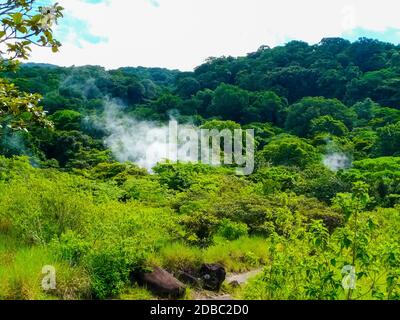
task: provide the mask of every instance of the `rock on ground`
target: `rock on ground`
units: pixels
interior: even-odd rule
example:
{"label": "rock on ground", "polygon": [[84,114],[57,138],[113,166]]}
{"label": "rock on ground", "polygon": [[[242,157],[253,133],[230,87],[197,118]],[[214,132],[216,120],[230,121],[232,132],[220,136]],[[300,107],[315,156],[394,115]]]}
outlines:
{"label": "rock on ground", "polygon": [[155,267],[152,272],[144,273],[140,273],[137,278],[139,285],[147,287],[151,291],[157,296],[175,299],[181,298],[185,295],[186,289],[183,283],[178,280],[172,275],[163,269],[158,267]]}
{"label": "rock on ground", "polygon": [[204,289],[212,291],[219,291],[226,277],[226,273],[225,269],[222,265],[218,264],[205,264],[200,268],[200,273]]}

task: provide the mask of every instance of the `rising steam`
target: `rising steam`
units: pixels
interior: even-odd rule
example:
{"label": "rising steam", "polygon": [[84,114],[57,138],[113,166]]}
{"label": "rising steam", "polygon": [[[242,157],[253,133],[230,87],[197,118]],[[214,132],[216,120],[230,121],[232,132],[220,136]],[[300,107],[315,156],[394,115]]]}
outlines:
{"label": "rising steam", "polygon": [[325,155],[324,156],[323,161],[324,165],[332,171],[336,172],[343,169],[347,169],[351,167],[352,162],[351,160],[346,154],[342,153],[339,153],[335,152],[337,153],[333,153]]}
{"label": "rising steam", "polygon": [[[112,152],[115,158],[121,162],[130,161],[135,163],[139,166],[145,168],[150,171],[158,163],[167,160],[175,160],[168,157],[168,142],[169,126],[149,121],[139,121],[123,113],[123,106],[115,102],[108,101],[105,106],[104,119],[104,127],[108,134],[105,140],[105,144]],[[196,128],[192,125],[179,126],[186,128]],[[196,161],[199,159],[192,159],[188,158],[187,161]],[[186,147],[183,143],[182,148]]]}
{"label": "rising steam", "polygon": [[336,172],[340,170],[344,170],[350,168],[352,165],[352,157],[342,152],[335,142],[330,139],[327,139],[326,142],[327,143],[326,148],[326,153],[323,157],[323,164],[332,171]]}

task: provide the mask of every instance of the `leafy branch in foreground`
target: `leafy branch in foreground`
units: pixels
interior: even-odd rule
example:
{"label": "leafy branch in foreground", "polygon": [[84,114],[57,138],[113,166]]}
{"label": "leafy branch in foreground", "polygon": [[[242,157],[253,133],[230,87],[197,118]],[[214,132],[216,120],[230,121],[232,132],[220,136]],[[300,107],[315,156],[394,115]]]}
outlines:
{"label": "leafy branch in foreground", "polygon": [[9,0],[0,2],[0,17],[1,21],[0,36],[0,45],[5,48],[0,51],[1,59],[0,70],[6,70],[14,68],[17,64],[17,59],[28,59],[31,45],[36,45],[42,47],[51,47],[53,52],[57,52],[62,43],[54,39],[51,27],[58,19],[62,17],[62,12],[63,8],[56,3],[51,7],[46,8],[42,7],[37,8],[36,4],[37,0]]}
{"label": "leafy branch in foreground", "polygon": [[34,123],[44,127],[52,127],[52,122],[46,119],[46,113],[43,108],[38,106],[41,97],[37,94],[32,94],[19,91],[13,84],[10,84],[0,78],[0,130],[6,126],[6,127],[17,130],[26,130],[29,125]]}
{"label": "leafy branch in foreground", "polygon": [[[0,34],[0,71],[14,71],[18,65],[19,59],[28,59],[32,45],[43,47],[50,47],[53,52],[57,52],[61,44],[53,36],[53,32],[51,27],[62,15],[63,8],[57,3],[50,7],[41,7],[37,8],[37,0],[9,0],[5,1],[0,1],[0,17],[1,21]],[[4,79],[0,79],[0,130],[6,126],[12,129],[21,130],[27,130],[28,125],[35,124],[46,127],[51,127],[51,122],[46,119],[45,114],[42,108],[38,106],[41,96],[36,94],[32,94],[21,92],[12,84],[7,83]]]}

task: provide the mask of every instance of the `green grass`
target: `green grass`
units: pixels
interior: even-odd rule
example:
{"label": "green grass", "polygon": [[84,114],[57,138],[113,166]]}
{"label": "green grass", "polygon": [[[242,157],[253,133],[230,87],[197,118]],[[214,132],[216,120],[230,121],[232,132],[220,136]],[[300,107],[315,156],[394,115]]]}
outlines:
{"label": "green grass", "polygon": [[156,256],[152,258],[151,264],[156,265],[158,264],[171,271],[177,271],[182,270],[189,271],[197,269],[201,265],[203,261],[203,254],[202,250],[196,247],[191,247],[183,243],[177,242],[168,245],[162,248]]}
{"label": "green grass", "polygon": [[268,249],[266,239],[255,237],[243,237],[234,241],[228,241],[217,237],[215,245],[208,248],[204,251],[204,261],[207,263],[220,263],[230,272],[243,272],[258,268],[264,265],[268,262]]}
{"label": "green grass", "polygon": [[[59,299],[76,299],[87,298],[90,293],[90,285],[89,278],[82,269],[69,267],[67,264],[60,262],[53,258],[51,254],[47,248],[38,246],[33,247],[23,246],[8,236],[0,235],[0,300],[36,300]],[[56,289],[46,293],[42,288],[41,283],[45,275],[42,272],[42,268],[47,265],[55,266],[56,272]]]}
{"label": "green grass", "polygon": [[158,254],[152,260],[152,264],[158,264],[171,271],[185,270],[189,271],[198,269],[202,263],[219,263],[223,265],[228,272],[245,272],[263,266],[268,260],[268,255],[267,244],[265,239],[254,237],[243,237],[237,240],[230,241],[217,237],[213,245],[205,249],[201,249],[197,247],[192,247],[182,243],[174,243],[162,248]]}
{"label": "green grass", "polygon": [[127,290],[119,296],[118,299],[123,300],[153,300],[157,299],[151,292],[144,288],[143,288],[135,286],[133,287],[125,289]]}

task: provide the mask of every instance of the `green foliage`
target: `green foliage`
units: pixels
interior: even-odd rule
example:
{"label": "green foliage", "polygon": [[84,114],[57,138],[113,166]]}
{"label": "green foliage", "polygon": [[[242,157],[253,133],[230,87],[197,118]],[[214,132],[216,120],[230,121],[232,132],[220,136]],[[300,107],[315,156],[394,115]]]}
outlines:
{"label": "green foliage", "polygon": [[89,252],[90,247],[89,243],[85,241],[83,237],[75,232],[70,230],[69,230],[64,233],[58,238],[53,238],[52,242],[50,243],[50,247],[56,257],[66,261],[72,266],[78,265],[83,257]]}
{"label": "green foliage", "polygon": [[50,118],[50,119],[54,124],[57,129],[60,130],[68,131],[79,130],[81,126],[82,116],[79,112],[71,110],[62,110],[55,112]]}
{"label": "green foliage", "polygon": [[[389,248],[393,254],[394,262],[399,243],[393,246],[390,240],[391,234],[394,230],[395,225],[388,227],[389,215],[398,216],[398,212],[383,211],[381,210],[377,213],[366,213],[358,218],[357,224],[354,215],[350,224],[338,229],[330,235],[322,224],[317,221],[312,224],[306,233],[300,230],[291,235],[290,239],[274,236],[269,240],[270,264],[264,269],[264,273],[249,283],[242,292],[242,297],[248,299],[309,299],[313,300],[356,299],[390,299],[398,284],[396,277],[392,277],[391,273],[386,272],[386,268],[391,264],[386,260],[379,257]],[[345,265],[355,265],[356,289],[347,290],[342,287],[343,274],[341,272]],[[357,203],[362,195],[358,187],[353,195]],[[381,228],[385,228],[386,232],[382,232]]]}
{"label": "green foliage", "polygon": [[234,130],[241,129],[241,125],[233,121],[211,120],[206,122],[201,126],[201,130],[202,129],[214,130],[215,129],[219,131],[222,131],[226,129],[230,130],[233,134]]}
{"label": "green foliage", "polygon": [[[48,248],[40,247],[30,247],[22,245],[9,236],[0,234],[0,300],[52,300],[56,299],[65,300],[87,299],[91,298],[90,285],[90,279],[85,270],[81,267],[72,267],[52,255]],[[44,292],[41,287],[41,282],[43,278],[42,269],[45,265],[51,265],[55,267],[56,273],[56,289]]]}
{"label": "green foliage", "polygon": [[248,234],[248,228],[246,224],[242,223],[236,223],[231,221],[227,219],[225,219],[221,221],[220,226],[218,232],[221,236],[231,241],[236,240]]}
{"label": "green foliage", "polygon": [[202,173],[210,173],[215,170],[206,165],[198,164],[183,164],[163,163],[165,164],[160,164],[153,168],[154,171],[158,176],[159,181],[170,189],[178,191],[182,191],[188,189],[195,181],[196,176]]}
{"label": "green foliage", "polygon": [[[164,164],[161,173],[151,177],[141,174],[132,166],[114,164],[101,176],[103,166],[99,166],[86,178],[51,170],[33,169],[26,160],[16,158],[12,160],[2,159],[2,187],[0,193],[0,234],[18,238],[27,243],[40,242],[58,260],[64,262],[65,277],[74,284],[68,296],[55,292],[56,298],[81,298],[90,296],[96,298],[122,297],[134,273],[157,264],[175,272],[196,270],[204,262],[222,262],[231,271],[244,271],[266,266],[263,275],[251,282],[242,293],[244,298],[287,299],[345,299],[349,293],[341,288],[342,266],[353,263],[353,255],[361,289],[351,292],[350,299],[360,299],[373,288],[374,296],[395,299],[398,293],[397,263],[398,239],[396,231],[399,226],[398,209],[379,209],[374,213],[365,212],[369,199],[367,185],[358,183],[350,194],[337,192],[335,203],[340,209],[334,209],[312,198],[282,193],[282,191],[315,192],[318,179],[323,172],[322,168],[309,168],[304,172],[282,167],[264,168],[251,178],[254,182],[228,176],[229,172],[204,166]],[[189,187],[176,193],[169,193],[162,187],[163,175],[171,170],[192,170],[191,183]],[[355,170],[398,169],[394,159],[355,163]],[[34,282],[30,283],[31,293],[24,293],[15,287],[5,290],[8,297],[44,298]],[[121,189],[118,195],[110,196],[110,190],[99,187],[110,179],[114,179],[117,184],[113,188]],[[276,180],[276,187],[260,188],[260,184],[267,185]],[[260,238],[248,238],[247,234],[257,234]],[[70,270],[82,270],[72,277]],[[124,197],[122,202],[121,194],[131,194],[130,198]],[[305,183],[310,183],[310,189],[303,189]],[[380,278],[387,280],[375,283]],[[10,282],[2,282],[8,287]]]}
{"label": "green foliage", "polygon": [[244,113],[244,111],[249,105],[249,93],[237,87],[225,84],[221,84],[215,91],[214,96],[213,103],[210,109],[210,113],[215,116],[220,116],[224,119],[230,119],[236,121],[240,121]]}
{"label": "green foliage", "polygon": [[86,171],[82,172],[86,177],[91,178],[95,180],[113,180],[119,183],[123,183],[127,181],[130,177],[134,176],[138,177],[142,177],[147,175],[147,173],[144,169],[140,168],[134,164],[129,162],[125,163],[111,162],[103,162],[98,164],[92,168]]}
{"label": "green foliage", "polygon": [[[156,68],[123,68],[112,70],[90,66],[65,68],[48,65],[25,64],[16,72],[2,72],[0,103],[1,139],[0,156],[0,299],[154,299],[149,292],[132,284],[138,272],[159,265],[176,274],[182,271],[195,273],[203,263],[222,263],[229,272],[242,272],[264,267],[263,272],[242,289],[235,291],[242,299],[400,299],[399,261],[400,195],[399,129],[400,119],[398,87],[398,46],[363,38],[353,43],[339,38],[326,38],[315,46],[297,40],[276,48],[263,47],[245,57],[210,58],[193,72],[182,72]],[[212,167],[204,164],[160,162],[150,173],[132,163],[117,163],[103,142],[109,133],[101,124],[109,99],[122,101],[124,115],[162,125],[173,115],[182,123],[191,123],[203,129],[255,129],[256,171],[250,176],[238,177],[231,166]],[[43,292],[40,287],[41,267],[49,262],[56,266],[59,286],[52,292]],[[355,266],[357,287],[349,290],[342,287],[344,266]],[[351,163],[333,171],[322,160],[327,156],[346,155]],[[13,28],[29,28],[26,21],[17,21],[4,21]],[[39,94],[43,96],[43,108],[39,107]],[[30,157],[11,157],[20,153]],[[46,120],[44,109],[51,113]]]}
{"label": "green foliage", "polygon": [[304,169],[308,164],[316,163],[320,158],[320,156],[315,148],[304,140],[294,136],[283,136],[274,138],[259,154],[260,160],[274,165],[297,166]]}
{"label": "green foliage", "polygon": [[3,133],[5,127],[12,128],[18,130],[26,129],[30,124],[38,124],[47,127],[51,127],[51,122],[46,119],[45,114],[42,108],[38,106],[40,100],[40,96],[21,92],[12,84],[7,83],[4,79],[0,79],[0,133]]}
{"label": "green foliage", "polygon": [[67,187],[75,183],[71,177],[60,175],[57,180],[49,180],[33,176],[26,180],[19,178],[8,184],[3,186],[3,190],[0,201],[0,218],[11,222],[11,232],[21,239],[29,243],[34,243],[43,244],[49,242],[54,236],[59,236],[64,232],[68,230],[73,230],[82,231],[88,214],[91,210],[90,201],[90,195],[86,192]]}
{"label": "green foliage", "polygon": [[216,217],[209,213],[200,211],[196,211],[191,214],[181,217],[181,224],[184,226],[186,233],[185,237],[188,243],[202,247],[206,247],[212,244],[214,236],[218,228],[219,223]]}
{"label": "green foliage", "polygon": [[[2,16],[0,34],[0,42],[3,48],[0,54],[1,58],[0,71],[14,71],[19,63],[18,59],[28,59],[32,44],[43,47],[51,47],[53,52],[57,52],[60,44],[53,36],[51,27],[53,22],[62,16],[62,12],[63,8],[56,3],[52,8],[53,17],[49,17],[46,13],[32,9],[37,0],[18,0],[16,1],[8,1],[2,4],[1,13]],[[41,126],[50,127],[51,123],[46,119],[44,110],[38,105],[41,97],[37,94],[29,94],[18,90],[14,84],[10,84],[5,79],[0,79],[0,136],[5,126],[18,130],[26,130],[29,125],[36,124]]]}
{"label": "green foliage", "polygon": [[206,263],[219,263],[225,266],[228,271],[233,272],[243,272],[256,269],[267,263],[269,257],[267,244],[265,238],[259,237],[242,237],[233,241],[216,238],[215,240],[215,244],[205,249],[203,253],[203,258]]}
{"label": "green foliage", "polygon": [[199,83],[195,78],[191,77],[186,77],[188,78],[183,78],[177,81],[177,91],[180,96],[188,98],[195,94],[199,91],[200,87]]}
{"label": "green foliage", "polygon": [[154,111],[160,114],[165,114],[169,111],[174,110],[179,110],[181,103],[181,99],[177,96],[170,94],[165,94],[155,101],[152,107]]}
{"label": "green foliage", "polygon": [[161,249],[158,256],[154,258],[157,259],[157,263],[160,264],[168,270],[177,272],[179,271],[183,271],[187,272],[194,271],[199,268],[204,261],[203,254],[202,250],[198,247],[194,247],[180,242],[170,244],[162,248]]}
{"label": "green foliage", "polygon": [[283,191],[283,192],[292,190],[299,184],[302,179],[301,174],[296,170],[292,168],[285,167],[279,166],[274,166],[272,167],[264,167],[259,169],[251,178],[253,181],[258,182],[262,184],[262,190],[263,194],[272,194],[276,192]]}
{"label": "green foliage", "polygon": [[247,123],[252,122],[269,122],[278,125],[282,125],[284,122],[287,105],[287,101],[279,96],[274,92],[270,91],[265,91],[267,92],[258,93],[252,96],[252,103],[245,112],[245,114],[243,117],[243,121]]}
{"label": "green foliage", "polygon": [[110,248],[104,249],[98,252],[93,252],[87,257],[85,262],[91,275],[91,284],[93,293],[97,299],[105,299],[109,297],[115,296],[121,293],[124,287],[129,280],[129,263],[124,256],[124,252],[119,248],[114,248]]}
{"label": "green foliage", "polygon": [[80,131],[62,131],[40,130],[41,131],[36,131],[32,143],[38,145],[39,149],[45,153],[47,159],[53,159],[57,160],[61,167],[69,167],[83,169],[89,168],[95,166],[100,163],[110,160],[110,151],[104,150],[100,142],[87,135]]}
{"label": "green foliage", "polygon": [[[346,106],[338,100],[334,99],[326,99],[322,97],[316,98],[304,98],[299,102],[289,107],[288,114],[285,125],[286,129],[294,133],[299,136],[308,136],[313,126],[315,127],[315,121],[322,121],[317,119],[323,116],[330,116],[336,120],[342,121],[348,128],[352,128],[356,116],[354,111]],[[335,123],[336,126],[340,124]]]}
{"label": "green foliage", "polygon": [[354,79],[350,82],[347,93],[351,98],[353,102],[358,101],[367,96],[373,100],[378,101],[382,104],[394,107],[398,106],[398,94],[394,93],[399,89],[399,82],[395,79],[398,75],[398,70],[392,69],[385,69],[382,65],[382,69],[364,73],[360,79]]}
{"label": "green foliage", "polygon": [[314,197],[326,203],[331,203],[331,201],[335,196],[338,193],[350,191],[350,182],[345,180],[341,178],[340,173],[339,175],[333,172],[329,169],[324,166],[317,164],[318,165],[311,166],[304,170],[301,174],[301,179],[298,179],[296,184],[294,185],[293,190],[297,193],[306,195],[310,197]]}
{"label": "green foliage", "polygon": [[378,129],[376,134],[378,135],[377,140],[376,146],[377,152],[380,156],[398,156],[400,148],[400,121],[395,124],[391,124]]}
{"label": "green foliage", "polygon": [[255,144],[257,150],[262,150],[269,141],[276,135],[283,133],[283,130],[277,127],[274,127],[272,124],[268,123],[251,123],[242,127],[245,130],[250,129],[254,130],[255,136],[254,140]]}
{"label": "green foliage", "polygon": [[339,136],[344,136],[348,134],[348,130],[347,128],[342,121],[336,120],[330,116],[322,116],[311,121],[311,128],[310,130],[312,134],[328,133],[332,135]]}
{"label": "green foliage", "polygon": [[125,195],[124,200],[128,199],[137,200],[145,203],[150,206],[162,206],[168,203],[168,200],[170,196],[170,193],[165,186],[161,185],[156,179],[146,178],[139,179],[137,178],[131,178],[121,187],[126,191]]}
{"label": "green foliage", "polygon": [[369,159],[353,162],[353,168],[340,174],[343,180],[351,182],[362,181],[369,185],[369,192],[374,204],[386,207],[390,207],[398,203],[400,194],[399,183],[399,158],[385,157],[383,158]]}
{"label": "green foliage", "polygon": [[367,157],[367,156],[372,154],[375,148],[377,138],[377,134],[375,131],[368,129],[370,130],[359,128],[361,129],[356,129],[351,133],[352,143],[354,147],[354,158],[359,160]]}
{"label": "green foliage", "polygon": [[37,4],[37,0],[18,0],[6,2],[2,4],[2,29],[0,32],[0,43],[4,44],[7,48],[6,52],[1,52],[2,58],[1,69],[12,68],[16,66],[15,59],[28,59],[32,44],[44,47],[50,47],[53,52],[57,52],[60,44],[57,40],[53,38],[52,28],[52,19],[56,20],[62,17],[63,8],[56,3],[52,8],[53,13],[53,17],[47,16],[47,13],[39,11],[34,5]]}

